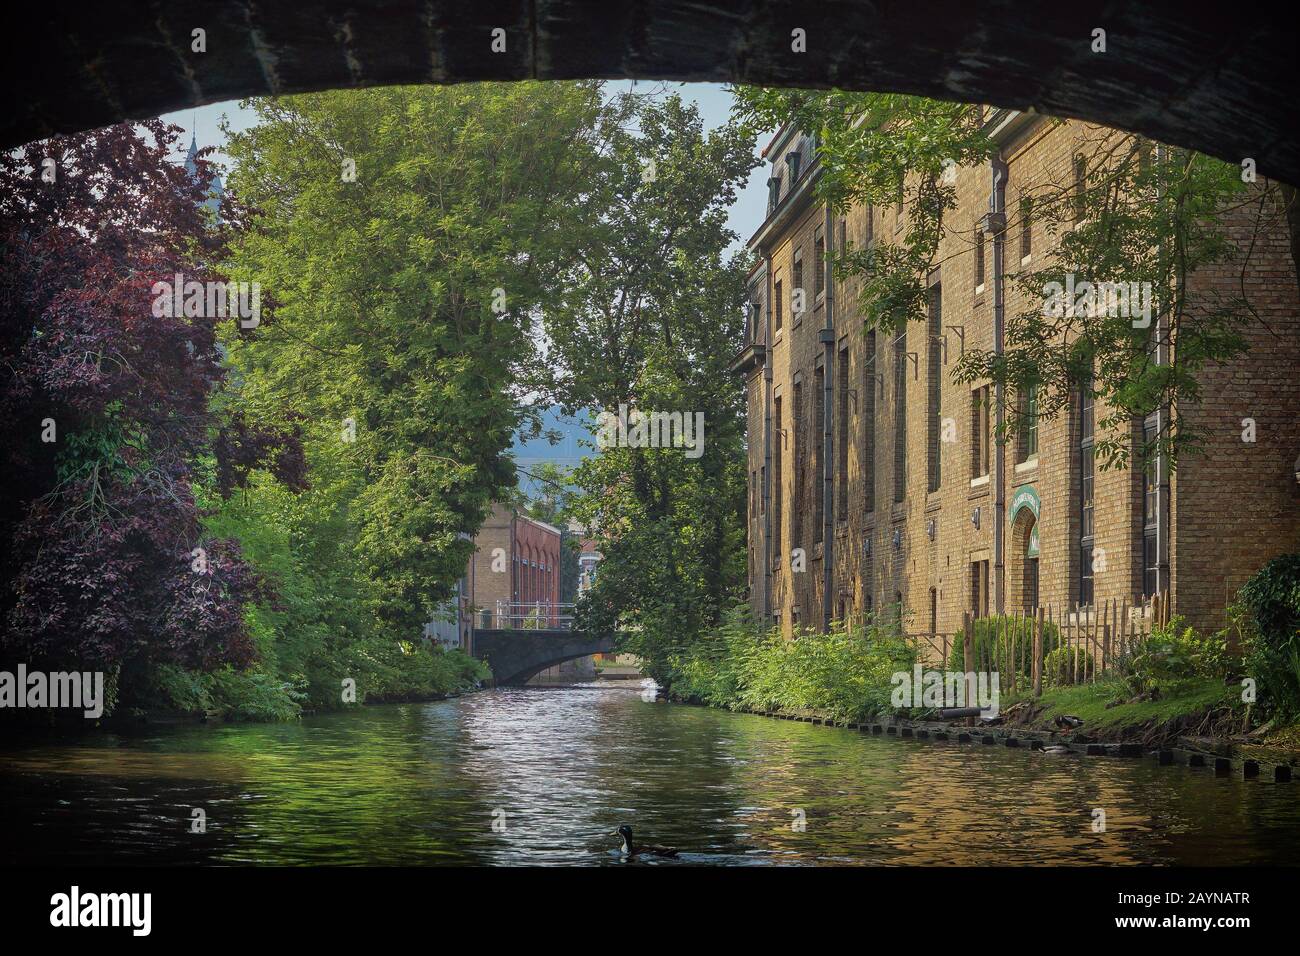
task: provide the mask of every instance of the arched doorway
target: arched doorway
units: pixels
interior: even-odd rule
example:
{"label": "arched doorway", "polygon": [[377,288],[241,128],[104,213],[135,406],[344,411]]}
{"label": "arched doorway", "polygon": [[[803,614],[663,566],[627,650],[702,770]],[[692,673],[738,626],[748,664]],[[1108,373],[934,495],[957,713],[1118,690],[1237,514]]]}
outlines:
{"label": "arched doorway", "polygon": [[1014,490],[1009,515],[1010,526],[1008,564],[1008,608],[1012,611],[1032,611],[1040,604],[1039,571],[1039,521],[1040,501],[1035,488],[1030,484]]}

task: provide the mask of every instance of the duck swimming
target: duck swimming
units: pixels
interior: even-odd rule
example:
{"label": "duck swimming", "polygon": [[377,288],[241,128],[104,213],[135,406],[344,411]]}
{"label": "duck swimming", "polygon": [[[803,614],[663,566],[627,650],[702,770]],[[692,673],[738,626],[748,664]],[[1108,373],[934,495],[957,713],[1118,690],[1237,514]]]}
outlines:
{"label": "duck swimming", "polygon": [[671,858],[678,856],[675,848],[652,844],[636,844],[633,840],[633,832],[630,826],[624,825],[619,827],[616,833],[622,840],[621,853],[628,857],[635,857],[641,855],[648,855]]}

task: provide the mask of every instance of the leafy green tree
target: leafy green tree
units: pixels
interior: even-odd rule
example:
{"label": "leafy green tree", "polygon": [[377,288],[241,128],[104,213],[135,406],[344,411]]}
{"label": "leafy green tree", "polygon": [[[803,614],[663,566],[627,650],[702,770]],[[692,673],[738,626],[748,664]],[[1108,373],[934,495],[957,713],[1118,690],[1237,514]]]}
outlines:
{"label": "leafy green tree", "polygon": [[626,98],[617,106],[634,120],[613,132],[588,202],[592,217],[561,304],[545,313],[552,376],[550,389],[568,413],[582,408],[617,416],[620,405],[687,416],[704,415],[703,452],[690,458],[682,448],[608,447],[582,464],[573,477],[582,491],[572,511],[601,542],[601,571],[581,613],[586,626],[598,629],[622,628],[629,634],[626,649],[641,656],[653,676],[668,681],[670,653],[718,620],[744,582],[744,398],[726,366],[743,334],[746,257],[727,252],[736,237],[726,226],[727,210],[755,162],[751,138],[731,128],[706,132],[698,111],[675,96]]}
{"label": "leafy green tree", "polygon": [[214,522],[247,542],[255,561],[284,588],[281,605],[256,609],[264,648],[286,676],[306,683],[314,700],[337,703],[340,677],[369,674],[380,687],[397,687],[422,630],[463,573],[474,535],[491,506],[515,485],[515,468],[505,452],[527,411],[517,384],[535,363],[533,317],[555,304],[572,255],[590,171],[600,148],[607,112],[598,83],[519,84],[348,90],[250,102],[259,124],[230,136],[230,190],[252,209],[248,232],[234,245],[228,269],[233,277],[262,283],[265,323],[251,335],[226,339],[234,385],[223,400],[253,422],[299,428],[310,468],[311,489],[293,501],[253,473]]}

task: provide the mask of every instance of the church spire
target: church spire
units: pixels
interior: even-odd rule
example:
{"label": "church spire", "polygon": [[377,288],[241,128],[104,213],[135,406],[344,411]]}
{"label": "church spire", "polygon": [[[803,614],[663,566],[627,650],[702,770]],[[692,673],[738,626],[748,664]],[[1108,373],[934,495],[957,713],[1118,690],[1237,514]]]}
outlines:
{"label": "church spire", "polygon": [[[214,173],[209,189],[208,197],[203,204],[219,222],[219,207],[224,188],[220,176]],[[197,154],[198,150],[195,132],[192,128],[191,141],[187,154],[184,167],[191,179],[197,180],[198,176],[197,161]]]}

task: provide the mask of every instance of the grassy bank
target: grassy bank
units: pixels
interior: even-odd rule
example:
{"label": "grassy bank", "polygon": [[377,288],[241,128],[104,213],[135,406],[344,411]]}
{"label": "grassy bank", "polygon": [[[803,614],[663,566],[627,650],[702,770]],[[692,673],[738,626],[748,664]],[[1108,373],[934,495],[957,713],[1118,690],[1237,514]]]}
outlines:
{"label": "grassy bank", "polygon": [[1055,717],[1070,715],[1084,720],[1081,732],[1100,740],[1137,740],[1152,742],[1190,734],[1219,734],[1241,732],[1245,714],[1240,688],[1211,678],[1192,679],[1166,688],[1157,699],[1136,699],[1121,678],[1112,677],[1085,684],[1047,688],[1038,699],[1027,696],[1005,702],[1003,708],[1011,724],[1036,729],[1052,729]]}
{"label": "grassy bank", "polygon": [[[891,678],[899,672],[910,672],[918,658],[918,648],[900,636],[896,616],[852,627],[837,623],[828,634],[803,631],[792,641],[756,628],[740,608],[723,624],[669,659],[669,694],[679,699],[725,708],[809,712],[837,721],[853,722],[882,717],[934,719],[940,716],[935,708],[893,706]],[[1228,652],[1223,635],[1199,635],[1175,617],[1095,681],[1072,683],[1073,674],[1087,671],[1069,666],[1047,666],[1066,651],[1053,652],[1044,663],[1045,687],[1038,699],[1025,692],[1002,695],[998,706],[1010,726],[1055,730],[1054,719],[1065,714],[1082,719],[1081,733],[1100,741],[1138,741],[1149,744],[1171,742],[1178,736],[1238,737],[1247,730],[1248,707],[1239,673],[1243,663]],[[1280,745],[1291,745],[1291,722],[1281,717],[1267,730]],[[1267,716],[1254,706],[1249,715],[1256,726]],[[999,629],[981,620],[987,633]]]}

